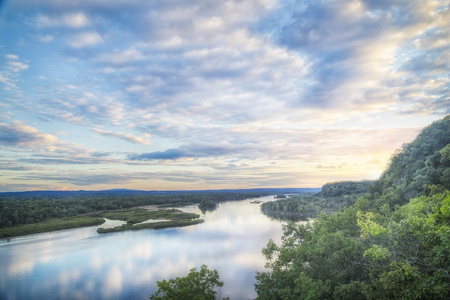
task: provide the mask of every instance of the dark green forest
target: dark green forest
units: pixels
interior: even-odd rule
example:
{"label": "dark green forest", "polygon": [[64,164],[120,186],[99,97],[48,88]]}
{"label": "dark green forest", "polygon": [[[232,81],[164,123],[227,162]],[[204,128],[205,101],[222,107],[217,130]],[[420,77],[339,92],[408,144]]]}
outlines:
{"label": "dark green forest", "polygon": [[321,192],[313,194],[309,193],[298,195],[294,195],[288,198],[284,197],[276,197],[282,200],[267,202],[261,204],[261,209],[263,213],[271,217],[295,221],[300,220],[304,220],[317,217],[322,212],[330,213],[335,212],[344,207],[354,204],[357,199],[368,193],[369,189],[375,184],[375,181],[364,181],[358,182],[344,181],[340,182],[328,183],[323,186]]}

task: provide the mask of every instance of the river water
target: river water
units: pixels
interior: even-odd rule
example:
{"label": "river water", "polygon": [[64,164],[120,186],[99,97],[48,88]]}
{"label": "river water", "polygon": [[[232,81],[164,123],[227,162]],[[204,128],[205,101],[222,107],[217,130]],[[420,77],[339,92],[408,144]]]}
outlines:
{"label": "river water", "polygon": [[[180,228],[120,232],[100,235],[96,232],[97,226],[19,237],[0,241],[0,299],[147,299],[157,291],[156,281],[160,280],[186,276],[191,268],[198,268],[205,263],[210,269],[217,270],[224,285],[219,291],[220,297],[230,297],[230,299],[253,299],[257,296],[254,287],[256,271],[264,271],[265,259],[261,252],[271,238],[279,244],[282,234],[282,223],[277,220],[272,220],[261,213],[259,204],[251,203],[254,199],[221,203],[215,211],[202,214],[196,206],[182,207],[183,211],[200,213],[205,222],[201,224]],[[264,202],[275,200],[272,196],[255,199]]]}

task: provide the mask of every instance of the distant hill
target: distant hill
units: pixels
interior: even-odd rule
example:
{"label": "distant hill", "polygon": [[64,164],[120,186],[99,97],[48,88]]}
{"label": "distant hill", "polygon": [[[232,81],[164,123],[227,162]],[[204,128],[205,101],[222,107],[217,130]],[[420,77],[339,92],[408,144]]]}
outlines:
{"label": "distant hill", "polygon": [[322,188],[257,188],[255,189],[232,189],[210,190],[188,190],[166,191],[150,191],[126,189],[115,189],[95,191],[87,191],[83,190],[75,191],[35,191],[13,192],[4,192],[0,193],[0,198],[5,197],[9,197],[46,198],[60,198],[84,196],[107,196],[130,195],[148,195],[193,194],[198,194],[235,193],[257,193],[270,195],[273,194],[292,194],[315,193],[320,192]]}

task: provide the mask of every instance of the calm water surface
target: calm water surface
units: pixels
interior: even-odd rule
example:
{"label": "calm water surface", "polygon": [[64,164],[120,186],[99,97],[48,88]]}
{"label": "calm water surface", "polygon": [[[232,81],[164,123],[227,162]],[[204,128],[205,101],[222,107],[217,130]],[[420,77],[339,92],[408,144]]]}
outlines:
{"label": "calm water surface", "polygon": [[[92,227],[39,234],[5,240],[0,240],[0,299],[147,299],[157,290],[156,281],[169,278],[185,276],[191,268],[206,264],[209,268],[218,270],[221,279],[225,284],[220,290],[220,296],[232,299],[253,299],[257,296],[254,290],[255,272],[264,270],[265,260],[261,251],[271,237],[279,244],[282,234],[282,223],[276,220],[272,220],[262,214],[259,205],[250,203],[254,198],[241,201],[221,203],[216,211],[201,215],[205,222],[198,225],[181,228],[122,232],[99,235],[96,231],[97,227]],[[182,208],[186,212],[201,213],[195,205]],[[264,201],[273,201],[273,195],[257,199]]]}

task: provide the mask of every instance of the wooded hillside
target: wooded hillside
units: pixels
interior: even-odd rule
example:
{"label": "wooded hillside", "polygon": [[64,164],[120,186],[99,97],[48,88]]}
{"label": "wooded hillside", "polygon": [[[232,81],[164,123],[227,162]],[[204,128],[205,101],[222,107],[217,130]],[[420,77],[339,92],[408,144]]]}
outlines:
{"label": "wooded hillside", "polygon": [[[389,166],[376,184],[369,188],[369,193],[361,197],[352,205],[335,214],[321,214],[314,221],[303,224],[291,223],[285,227],[282,245],[277,245],[271,240],[263,251],[267,259],[270,271],[256,273],[258,299],[450,299],[450,191],[450,115],[426,127],[413,142],[405,145],[392,156]],[[324,188],[326,194],[329,188]]]}

